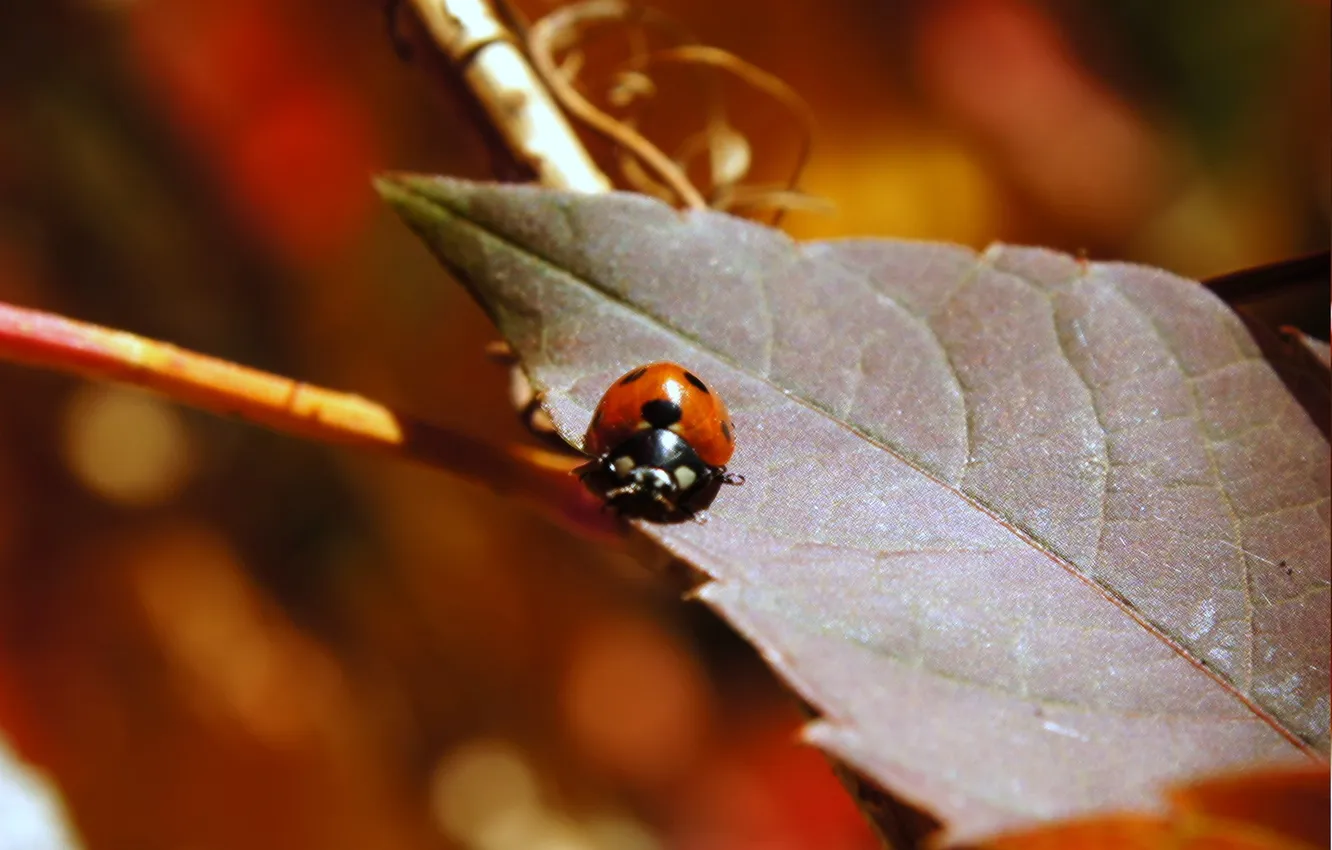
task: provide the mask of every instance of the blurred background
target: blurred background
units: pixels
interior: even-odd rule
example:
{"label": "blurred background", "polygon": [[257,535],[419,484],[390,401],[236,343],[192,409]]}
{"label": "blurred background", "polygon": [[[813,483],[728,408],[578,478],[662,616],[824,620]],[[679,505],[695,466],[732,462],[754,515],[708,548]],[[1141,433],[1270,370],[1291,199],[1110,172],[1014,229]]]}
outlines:
{"label": "blurred background", "polygon": [[[53,786],[74,844],[90,848],[459,848],[863,850],[875,844],[823,757],[796,741],[802,713],[743,644],[699,604],[683,604],[648,552],[583,536],[523,506],[436,471],[314,445],[194,413],[145,395],[0,363],[0,741]],[[494,334],[484,317],[373,194],[367,175],[388,168],[489,178],[498,166],[457,83],[417,45],[406,60],[395,50],[383,5],[373,0],[17,0],[0,4],[0,299],[133,331],[315,383],[347,389],[500,443],[530,440],[509,403],[507,373],[483,353]],[[784,225],[795,236],[883,235],[985,244],[1004,239],[1208,276],[1327,247],[1329,228],[1329,15],[1325,2],[999,0],[790,2],[661,0],[655,4],[701,38],[780,76],[811,102],[819,136],[802,187],[836,205],[835,215],[791,214]],[[789,116],[729,87],[728,116],[753,142],[755,180],[783,180],[797,144]],[[695,99],[681,95],[653,112],[661,127],[699,123]],[[18,816],[0,794],[0,847],[61,847],[61,839],[17,844]],[[530,0],[519,5],[533,19],[554,7]]]}

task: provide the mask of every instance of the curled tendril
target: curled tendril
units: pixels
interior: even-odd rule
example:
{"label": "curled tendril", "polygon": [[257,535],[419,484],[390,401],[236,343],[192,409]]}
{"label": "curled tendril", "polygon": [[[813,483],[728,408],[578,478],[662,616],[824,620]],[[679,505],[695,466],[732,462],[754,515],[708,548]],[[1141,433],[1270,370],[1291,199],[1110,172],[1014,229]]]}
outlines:
{"label": "curled tendril", "polygon": [[631,19],[646,21],[660,16],[615,0],[592,0],[558,9],[535,23],[528,31],[528,49],[534,66],[561,105],[577,119],[621,147],[632,152],[659,180],[670,188],[684,206],[699,209],[707,207],[706,201],[681,168],[633,127],[612,117],[589,102],[574,86],[570,78],[560,73],[554,55],[558,51],[570,48],[579,39],[582,28],[597,23],[619,22]]}
{"label": "curled tendril", "polygon": [[[796,162],[785,185],[777,190],[761,190],[756,187],[740,194],[748,197],[747,205],[776,207],[778,211],[776,223],[780,222],[781,214],[788,206],[810,209],[809,203],[787,204],[801,194],[797,190],[799,178],[808,160],[812,146],[814,122],[813,112],[805,101],[786,83],[774,75],[722,49],[703,45],[685,45],[651,53],[643,61],[643,71],[651,64],[664,63],[680,63],[712,67],[729,72],[753,88],[771,97],[786,109],[796,119],[801,131],[801,139]],[[739,188],[722,185],[719,189],[729,189],[734,195]],[[736,132],[727,126],[729,132]],[[765,193],[768,197],[760,199]]]}
{"label": "curled tendril", "polygon": [[[577,120],[614,144],[622,178],[635,189],[689,208],[711,208],[732,210],[776,209],[775,225],[786,209],[825,210],[830,206],[798,191],[797,184],[811,151],[814,122],[811,109],[790,86],[775,76],[722,49],[703,45],[670,19],[654,11],[617,0],[592,0],[559,8],[527,29],[527,46],[534,66],[561,105]],[[801,132],[797,159],[784,186],[744,186],[739,183],[750,170],[751,142],[727,121],[717,79],[706,78],[707,119],[704,128],[687,139],[672,159],[639,131],[633,112],[652,100],[657,90],[648,70],[663,64],[685,65],[728,73],[774,100],[794,118]],[[628,114],[617,119],[591,103],[574,85],[580,70],[578,49],[588,43],[596,29],[617,24],[626,26],[630,57],[612,76],[606,101]],[[709,158],[712,191],[706,195],[687,177],[687,164],[705,153]],[[676,44],[660,50],[649,50],[648,31],[660,33]],[[560,53],[570,53],[563,64],[555,60]]]}

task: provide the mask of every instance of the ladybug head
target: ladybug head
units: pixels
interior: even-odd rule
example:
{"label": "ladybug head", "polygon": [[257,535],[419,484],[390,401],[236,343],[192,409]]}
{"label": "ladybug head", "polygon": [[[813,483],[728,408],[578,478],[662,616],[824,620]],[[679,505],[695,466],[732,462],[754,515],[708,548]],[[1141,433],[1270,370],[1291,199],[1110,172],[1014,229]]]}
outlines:
{"label": "ladybug head", "polygon": [[678,484],[667,470],[656,467],[640,467],[632,468],[628,473],[626,486],[633,488],[635,492],[651,496],[655,501],[664,498],[672,498],[677,495],[680,488]]}
{"label": "ladybug head", "polygon": [[657,515],[691,514],[686,505],[699,489],[712,478],[712,470],[699,459],[687,441],[668,429],[651,428],[640,431],[613,448],[595,463],[596,481],[590,481],[602,494],[609,504],[630,513]]}

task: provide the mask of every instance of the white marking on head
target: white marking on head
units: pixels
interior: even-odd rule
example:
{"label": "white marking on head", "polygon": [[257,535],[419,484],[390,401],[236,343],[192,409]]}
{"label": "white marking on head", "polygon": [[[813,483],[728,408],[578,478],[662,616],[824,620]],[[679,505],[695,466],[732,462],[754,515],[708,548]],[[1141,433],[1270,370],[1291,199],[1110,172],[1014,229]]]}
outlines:
{"label": "white marking on head", "polygon": [[623,456],[615,459],[612,463],[612,468],[615,475],[620,478],[626,478],[635,465],[634,462],[629,456]]}
{"label": "white marking on head", "polygon": [[651,468],[645,472],[642,479],[645,486],[650,484],[654,490],[662,491],[671,489],[673,485],[669,474],[659,468]]}
{"label": "white marking on head", "polygon": [[693,469],[685,466],[680,466],[674,472],[674,476],[679,486],[683,490],[687,490],[697,481],[697,475]]}

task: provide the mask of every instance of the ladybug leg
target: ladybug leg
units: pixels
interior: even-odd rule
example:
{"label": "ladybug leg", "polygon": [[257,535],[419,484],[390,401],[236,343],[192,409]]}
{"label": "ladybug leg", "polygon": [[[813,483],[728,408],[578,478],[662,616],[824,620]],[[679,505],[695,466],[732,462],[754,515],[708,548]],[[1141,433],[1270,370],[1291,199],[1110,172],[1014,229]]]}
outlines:
{"label": "ladybug leg", "polygon": [[584,480],[591,474],[601,467],[605,460],[606,455],[602,455],[572,469],[571,473],[578,476],[580,480]]}
{"label": "ladybug leg", "polygon": [[707,516],[705,512],[697,511],[676,503],[660,492],[654,492],[653,500],[667,511],[670,515],[679,515],[700,525],[707,523]]}
{"label": "ladybug leg", "polygon": [[608,507],[617,499],[634,494],[640,490],[636,484],[629,484],[605,492],[603,497]]}
{"label": "ladybug leg", "polygon": [[618,487],[602,493],[602,499],[601,512],[612,512],[618,515],[622,514],[622,507],[616,502],[627,497],[631,497],[637,493],[638,489],[636,485],[631,484]]}
{"label": "ladybug leg", "polygon": [[739,486],[744,484],[746,480],[745,476],[741,474],[727,472],[725,465],[713,468],[713,478],[727,485]]}

